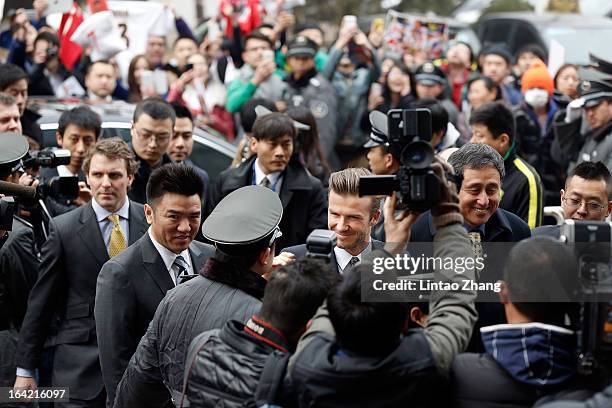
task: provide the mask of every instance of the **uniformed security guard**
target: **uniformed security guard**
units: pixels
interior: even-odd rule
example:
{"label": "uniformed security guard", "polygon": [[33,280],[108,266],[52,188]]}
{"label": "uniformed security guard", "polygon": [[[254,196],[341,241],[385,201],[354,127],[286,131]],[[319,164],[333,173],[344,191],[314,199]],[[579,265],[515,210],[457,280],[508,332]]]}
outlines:
{"label": "uniformed security guard", "polygon": [[[15,381],[15,360],[17,335],[20,328],[26,311],[28,295],[37,278],[39,260],[37,254],[34,243],[34,234],[32,225],[17,214],[13,214],[12,230],[7,233],[2,232],[1,240],[4,244],[0,250],[0,366],[8,368],[2,371],[6,377],[0,375],[0,386],[11,387]],[[14,133],[0,133],[0,139],[2,146],[0,153],[0,180],[17,184],[21,174],[19,170],[21,161],[28,151],[29,147],[27,140],[21,135]]]}
{"label": "uniformed security guard", "polygon": [[115,407],[132,407],[136,406],[165,407],[171,398],[176,405],[180,404],[185,358],[189,344],[199,334],[210,329],[220,329],[228,320],[236,320],[246,324],[253,314],[259,310],[266,283],[264,277],[272,271],[275,243],[282,234],[279,227],[283,209],[279,196],[269,188],[258,186],[246,186],[232,192],[218,204],[202,226],[203,235],[215,244],[216,252],[196,277],[170,291],[158,307],[155,316],[132,358],[116,391]]}
{"label": "uniformed security guard", "polygon": [[[569,103],[567,111],[557,117],[554,124],[555,132],[555,138],[551,150],[551,154],[554,160],[561,165],[568,165],[568,174],[578,164],[584,161],[603,162],[612,171],[612,76],[597,70],[580,68],[579,73],[581,80],[578,86],[579,98]],[[575,136],[580,133],[580,137]]]}

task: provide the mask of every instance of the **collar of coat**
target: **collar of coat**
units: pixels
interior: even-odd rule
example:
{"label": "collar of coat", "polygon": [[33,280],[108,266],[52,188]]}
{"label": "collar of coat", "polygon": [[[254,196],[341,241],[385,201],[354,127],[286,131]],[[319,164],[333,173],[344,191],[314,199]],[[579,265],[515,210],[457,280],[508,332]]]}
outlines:
{"label": "collar of coat", "polygon": [[317,74],[316,68],[313,68],[298,79],[294,79],[293,74],[287,75],[285,80],[291,87],[298,88],[306,88],[309,84],[311,79],[315,77]]}
{"label": "collar of coat", "polygon": [[602,126],[599,128],[592,130],[591,129],[590,135],[594,140],[598,142],[608,135],[608,134],[612,133],[612,121],[606,125]]}
{"label": "collar of coat", "polygon": [[209,258],[199,274],[209,279],[232,287],[240,290],[258,299],[263,299],[264,292],[267,281],[260,275],[250,270],[244,270],[229,263],[221,262],[214,258]]}

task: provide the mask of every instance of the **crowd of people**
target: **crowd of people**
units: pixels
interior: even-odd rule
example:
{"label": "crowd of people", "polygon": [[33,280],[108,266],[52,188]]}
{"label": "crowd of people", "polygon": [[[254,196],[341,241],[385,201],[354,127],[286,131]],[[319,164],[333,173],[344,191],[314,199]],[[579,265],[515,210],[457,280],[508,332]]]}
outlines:
{"label": "crowd of people", "polygon": [[[315,24],[299,22],[284,8],[255,25],[241,24],[236,12],[221,13],[225,28],[197,34],[176,14],[177,39],[170,45],[164,36],[148,35],[145,53],[133,56],[125,79],[114,58],[94,60],[87,49],[70,70],[63,61],[58,33],[45,23],[45,0],[35,0],[35,21],[21,8],[10,16],[10,29],[0,35],[0,44],[9,51],[0,68],[0,140],[0,180],[26,187],[39,187],[60,176],[77,178],[78,194],[69,198],[40,192],[35,203],[19,197],[10,232],[0,230],[0,386],[17,390],[56,387],[69,388],[69,399],[53,403],[58,407],[369,406],[543,407],[608,407],[612,402],[610,359],[591,376],[577,369],[580,306],[574,298],[559,303],[552,282],[569,292],[577,286],[579,263],[570,248],[560,241],[563,229],[544,216],[543,206],[559,206],[565,220],[603,222],[612,214],[612,63],[592,55],[589,68],[566,64],[550,75],[545,50],[529,43],[512,56],[505,44],[486,44],[478,56],[466,42],[450,41],[442,59],[429,60],[386,54],[382,27],[373,24],[367,34],[344,18],[335,40],[327,46],[324,31]],[[373,119],[395,109],[426,109],[431,119],[431,135],[422,135],[436,152],[431,168],[439,198],[424,212],[402,210],[397,197],[360,196],[360,179],[374,175],[396,175],[405,170],[404,149],[391,128]],[[503,257],[491,256],[480,266],[459,274],[434,266],[433,280],[456,284],[465,280],[502,284],[492,300],[468,286],[456,291],[434,290],[428,301],[408,302],[397,296],[371,302],[374,260],[408,253],[427,242],[437,259],[473,258],[503,250]],[[68,163],[52,167],[32,167],[29,152],[46,147],[36,114],[27,103],[31,96],[74,97],[80,87],[83,104],[61,113],[54,142],[71,153]],[[195,127],[205,127],[238,147],[232,165],[214,178],[190,160]],[[134,105],[129,141],[106,137],[94,105],[117,99]],[[313,257],[306,238],[316,229],[335,232],[335,240],[324,260]],[[154,86],[163,77],[168,88]]]}

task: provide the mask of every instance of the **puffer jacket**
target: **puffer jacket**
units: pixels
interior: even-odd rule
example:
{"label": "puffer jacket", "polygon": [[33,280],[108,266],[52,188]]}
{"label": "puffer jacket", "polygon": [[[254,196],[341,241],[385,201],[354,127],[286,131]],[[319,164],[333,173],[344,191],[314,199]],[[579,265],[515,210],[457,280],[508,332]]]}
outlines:
{"label": "puffer jacket", "polygon": [[[237,321],[229,321],[222,329],[205,332],[195,338],[190,347],[185,371],[186,395],[192,408],[215,407],[244,407],[254,402],[253,397],[258,386],[260,377],[268,357],[278,348],[246,332],[245,325]],[[286,345],[279,345],[283,350],[287,350]]]}
{"label": "puffer jacket", "polygon": [[576,373],[575,348],[576,336],[572,331],[556,326],[538,323],[505,324],[481,328],[481,335],[487,352],[483,354],[465,353],[457,356],[453,364],[451,374],[453,407],[485,408],[490,407],[508,408],[531,407],[540,397],[571,388]]}

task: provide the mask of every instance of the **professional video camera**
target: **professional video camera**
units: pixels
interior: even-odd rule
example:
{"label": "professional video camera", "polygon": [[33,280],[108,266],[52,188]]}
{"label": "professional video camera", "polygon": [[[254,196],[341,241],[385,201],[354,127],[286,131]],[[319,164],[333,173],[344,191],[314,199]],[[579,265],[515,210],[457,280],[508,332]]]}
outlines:
{"label": "professional video camera", "polygon": [[[49,179],[37,187],[37,199],[49,197],[72,200],[78,197],[79,190],[77,177],[69,176],[57,176]],[[23,161],[23,165],[25,169],[30,169],[36,172],[42,167],[50,168],[69,164],[71,154],[69,150],[63,149],[46,148],[39,151],[30,151],[27,156]]]}
{"label": "professional video camera", "polygon": [[580,301],[580,312],[578,318],[579,333],[578,340],[578,370],[584,374],[592,374],[607,368],[612,371],[612,230],[612,223],[608,222],[567,220],[561,225],[560,236],[561,241],[574,246],[579,268],[579,278],[580,284],[577,295]]}
{"label": "professional video camera", "polygon": [[388,141],[389,148],[395,152],[401,163],[398,173],[392,176],[360,176],[359,191],[360,196],[369,195],[381,196],[390,195],[395,191],[399,200],[399,208],[416,211],[424,211],[429,209],[439,201],[441,185],[431,166],[435,153],[430,143],[432,135],[431,124],[431,112],[427,109],[406,109],[402,110],[390,110],[386,116],[378,111],[371,112],[370,117],[373,132],[383,135]]}
{"label": "professional video camera", "polygon": [[312,258],[321,259],[329,263],[331,260],[331,255],[333,250],[336,245],[337,241],[336,235],[333,231],[321,229],[314,229],[309,235],[306,240],[307,256]]}

